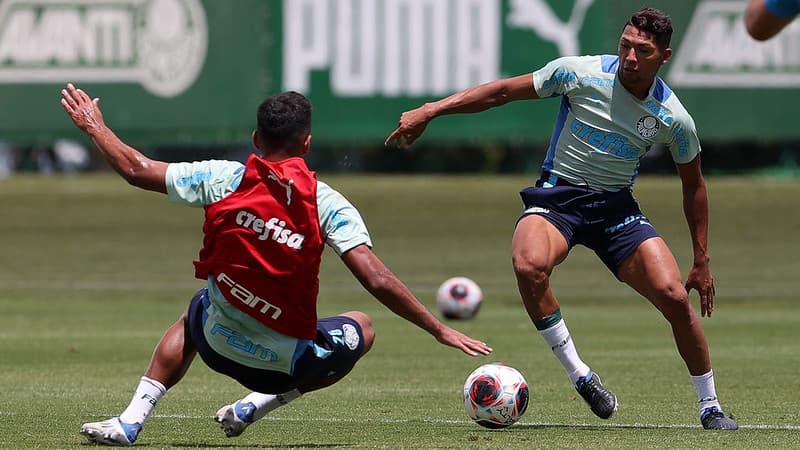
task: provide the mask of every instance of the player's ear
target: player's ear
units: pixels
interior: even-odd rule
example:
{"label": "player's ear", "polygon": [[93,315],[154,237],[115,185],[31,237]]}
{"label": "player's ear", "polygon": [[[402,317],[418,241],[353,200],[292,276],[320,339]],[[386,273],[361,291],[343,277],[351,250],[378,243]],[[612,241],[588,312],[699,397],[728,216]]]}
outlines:
{"label": "player's ear", "polygon": [[258,132],[257,130],[253,130],[252,135],[252,143],[254,147],[255,148],[260,151],[264,151],[261,147],[260,139],[259,138]]}
{"label": "player's ear", "polygon": [[303,155],[307,154],[310,150],[311,143],[312,139],[312,135],[308,134],[305,139],[304,141],[303,148]]}
{"label": "player's ear", "polygon": [[673,53],[672,49],[669,47],[663,50],[662,64],[666,64],[671,58]]}

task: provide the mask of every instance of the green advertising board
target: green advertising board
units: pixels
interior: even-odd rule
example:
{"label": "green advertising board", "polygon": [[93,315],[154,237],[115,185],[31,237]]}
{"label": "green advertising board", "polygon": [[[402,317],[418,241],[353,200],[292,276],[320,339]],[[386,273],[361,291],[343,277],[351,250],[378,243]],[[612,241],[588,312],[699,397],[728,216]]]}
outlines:
{"label": "green advertising board", "polygon": [[[70,80],[101,99],[107,122],[125,139],[139,145],[207,145],[248,143],[257,105],[266,95],[295,89],[310,97],[315,106],[314,142],[381,142],[395,126],[401,111],[488,80],[530,72],[561,55],[615,53],[619,33],[630,14],[641,6],[639,1],[555,0],[0,0],[0,139],[33,144],[76,134],[58,104],[60,88]],[[800,94],[800,25],[792,25],[771,42],[757,43],[746,35],[741,17],[747,0],[653,0],[649,4],[666,10],[674,18],[673,57],[661,73],[694,117],[703,140],[780,140],[800,138],[800,131],[787,111]],[[424,138],[429,140],[546,142],[551,132],[558,100],[516,103],[477,115],[453,116],[433,122]]]}
{"label": "green advertising board", "polygon": [[[308,93],[317,106],[316,133],[324,138],[345,139],[362,136],[368,139],[383,139],[392,131],[402,111],[471,86],[502,77],[527,73],[561,53],[601,52],[608,42],[596,38],[606,36],[607,14],[605,2],[524,0],[510,1],[491,0],[353,1],[292,0],[283,3],[281,78],[283,88]],[[513,104],[480,116],[454,116],[430,126],[426,139],[544,139],[550,134],[558,101],[548,105]]]}
{"label": "green advertising board", "polygon": [[258,102],[264,95],[280,88],[270,76],[274,72],[271,49],[277,36],[268,24],[278,23],[276,2],[253,0],[216,1],[184,0],[0,0],[0,138],[20,142],[44,142],[61,136],[77,136],[59,103],[60,91],[66,82],[73,82],[100,99],[106,120],[122,137],[137,145],[208,144],[247,140]]}

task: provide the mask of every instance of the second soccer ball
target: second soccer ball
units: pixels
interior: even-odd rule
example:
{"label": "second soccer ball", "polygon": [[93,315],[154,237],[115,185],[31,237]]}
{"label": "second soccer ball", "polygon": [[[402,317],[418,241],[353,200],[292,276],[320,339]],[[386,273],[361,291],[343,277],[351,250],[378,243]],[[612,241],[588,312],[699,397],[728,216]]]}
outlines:
{"label": "second soccer ball", "polygon": [[472,280],[465,277],[455,277],[449,279],[442,283],[437,292],[437,307],[445,318],[450,319],[470,319],[476,315],[481,305],[483,298],[482,289]]}

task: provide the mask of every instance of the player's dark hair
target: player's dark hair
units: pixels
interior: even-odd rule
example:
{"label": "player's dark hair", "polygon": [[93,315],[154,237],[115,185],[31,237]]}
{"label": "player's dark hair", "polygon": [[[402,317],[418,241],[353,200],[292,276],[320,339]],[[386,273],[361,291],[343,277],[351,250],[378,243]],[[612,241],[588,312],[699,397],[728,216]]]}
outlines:
{"label": "player's dark hair", "polygon": [[257,131],[262,143],[266,146],[265,150],[274,149],[290,150],[302,147],[306,137],[310,132],[312,107],[310,101],[303,95],[293,91],[289,91],[269,97],[259,105],[257,115]]}
{"label": "player's dark hair", "polygon": [[643,8],[633,14],[625,26],[632,26],[641,31],[648,33],[652,35],[657,46],[662,50],[669,48],[671,37],[673,31],[671,19],[667,14],[660,10],[653,8]]}

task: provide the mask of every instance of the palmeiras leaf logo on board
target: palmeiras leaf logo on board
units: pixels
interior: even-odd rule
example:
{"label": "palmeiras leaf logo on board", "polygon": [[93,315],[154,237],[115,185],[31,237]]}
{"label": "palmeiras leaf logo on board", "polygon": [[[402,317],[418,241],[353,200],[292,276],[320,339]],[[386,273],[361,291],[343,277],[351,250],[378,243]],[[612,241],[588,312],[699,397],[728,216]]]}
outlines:
{"label": "palmeiras leaf logo on board", "polygon": [[67,82],[138,83],[154,96],[173,97],[182,93],[194,83],[204,64],[208,41],[208,28],[205,12],[199,0],[5,0],[0,3],[0,83],[60,83]]}

